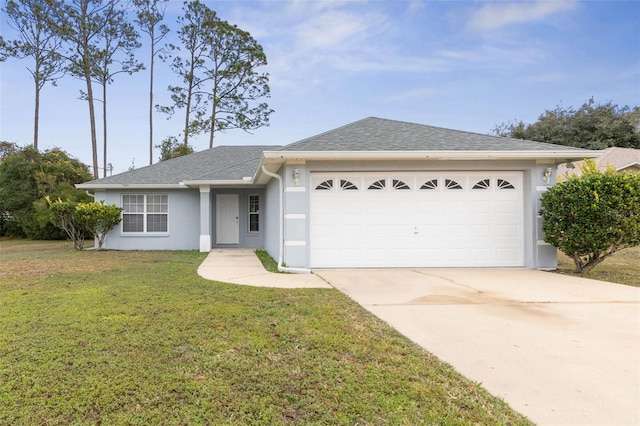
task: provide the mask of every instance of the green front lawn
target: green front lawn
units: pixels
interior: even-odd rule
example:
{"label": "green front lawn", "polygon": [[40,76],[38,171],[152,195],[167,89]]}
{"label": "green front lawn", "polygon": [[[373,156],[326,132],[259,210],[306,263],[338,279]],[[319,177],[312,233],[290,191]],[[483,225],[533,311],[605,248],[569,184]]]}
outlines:
{"label": "green front lawn", "polygon": [[205,255],[197,252],[77,252],[61,243],[32,243],[0,241],[0,424],[343,424],[347,425],[418,424],[530,424],[527,420],[475,383],[462,378],[453,369],[419,348],[334,289],[307,289],[295,290],[256,288],[206,281],[194,273]]}

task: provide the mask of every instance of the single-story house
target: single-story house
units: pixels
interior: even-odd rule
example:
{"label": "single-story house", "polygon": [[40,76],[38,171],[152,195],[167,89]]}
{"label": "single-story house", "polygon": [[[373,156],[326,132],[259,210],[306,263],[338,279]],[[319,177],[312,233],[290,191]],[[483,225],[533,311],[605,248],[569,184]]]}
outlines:
{"label": "single-story house", "polygon": [[[602,151],[602,154],[595,160],[598,170],[605,171],[610,166],[619,172],[640,172],[640,149],[616,147],[609,147]],[[557,173],[560,177],[566,174],[571,175],[582,175],[580,167],[584,165],[584,160],[559,164]]]}
{"label": "single-story house", "polygon": [[314,268],[365,267],[521,267],[547,269],[556,267],[556,250],[543,242],[539,197],[556,180],[553,174],[557,164],[596,156],[601,152],[523,140],[505,138],[377,118],[367,118],[286,146],[221,146],[79,185],[97,199],[121,207],[123,220],[106,238],[105,248],[123,250],[171,250],[198,249],[204,253],[216,248],[264,248],[288,270],[305,273]]}

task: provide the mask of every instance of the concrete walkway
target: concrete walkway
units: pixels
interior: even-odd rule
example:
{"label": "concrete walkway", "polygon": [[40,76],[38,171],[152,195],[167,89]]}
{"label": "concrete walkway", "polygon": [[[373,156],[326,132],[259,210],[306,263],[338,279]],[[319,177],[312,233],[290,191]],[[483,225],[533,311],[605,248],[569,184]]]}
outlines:
{"label": "concrete walkway", "polygon": [[213,249],[197,270],[198,275],[206,279],[228,283],[261,287],[288,288],[333,288],[316,274],[293,274],[273,273],[266,271],[253,250],[247,249],[229,249],[219,250]]}

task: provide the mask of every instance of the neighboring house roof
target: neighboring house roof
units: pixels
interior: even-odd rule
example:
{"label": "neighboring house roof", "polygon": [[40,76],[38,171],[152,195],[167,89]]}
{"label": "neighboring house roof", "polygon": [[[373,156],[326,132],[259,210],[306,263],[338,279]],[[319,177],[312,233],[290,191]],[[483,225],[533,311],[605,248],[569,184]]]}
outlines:
{"label": "neighboring house roof", "polygon": [[[618,171],[627,171],[640,172],[640,149],[615,147],[611,147],[604,150],[600,156],[595,160],[598,170],[605,171],[610,164],[613,167]],[[566,173],[570,174],[581,175],[580,166],[584,165],[585,161],[577,161],[570,164],[561,164],[558,168],[558,176],[562,176]]]}
{"label": "neighboring house roof", "polygon": [[182,187],[209,184],[231,185],[238,184],[263,184],[270,178],[260,169],[267,164],[273,172],[288,159],[312,160],[317,159],[403,159],[407,160],[424,159],[551,159],[565,161],[597,156],[600,152],[538,142],[500,137],[391,120],[370,117],[324,133],[284,146],[222,146],[169,160],[121,174],[76,185],[83,189],[94,189],[126,186],[131,188],[164,187]]}

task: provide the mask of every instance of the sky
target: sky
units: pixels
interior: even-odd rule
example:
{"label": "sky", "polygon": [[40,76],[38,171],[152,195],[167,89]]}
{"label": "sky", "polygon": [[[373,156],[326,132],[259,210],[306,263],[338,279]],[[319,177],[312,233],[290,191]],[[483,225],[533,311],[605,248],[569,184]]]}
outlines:
{"label": "sky", "polygon": [[[250,33],[263,48],[269,65],[257,69],[270,75],[271,98],[265,100],[275,111],[270,118],[270,125],[248,133],[238,129],[216,134],[214,145],[285,145],[371,116],[487,134],[498,124],[514,120],[532,123],[545,111],[561,107],[579,107],[592,97],[599,103],[612,102],[619,105],[640,106],[640,1],[501,1],[339,0],[309,1],[301,0],[227,1],[204,1],[219,17]],[[149,165],[148,90],[148,70],[130,76],[119,74],[108,88],[108,162],[113,165],[113,174]],[[60,148],[90,166],[92,161],[88,107],[79,97],[83,82],[68,75],[55,86],[46,85],[41,94],[39,149]],[[0,65],[0,140],[25,146],[33,142],[33,82],[27,68],[33,65],[29,60],[10,59]],[[180,83],[168,63],[156,62],[155,104],[170,105],[167,87]],[[154,144],[170,135],[179,136],[183,119],[181,111],[171,118],[154,112]],[[164,21],[172,30],[165,41],[175,42],[177,17],[181,14],[182,1],[170,0]],[[0,20],[0,31],[5,40],[16,37],[4,14]],[[207,134],[189,139],[196,151],[208,149]],[[148,66],[148,41],[142,33],[138,58]],[[102,127],[98,120],[99,162],[102,166]],[[154,149],[154,163],[159,159],[159,149]]]}

